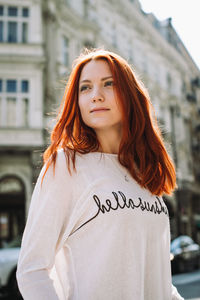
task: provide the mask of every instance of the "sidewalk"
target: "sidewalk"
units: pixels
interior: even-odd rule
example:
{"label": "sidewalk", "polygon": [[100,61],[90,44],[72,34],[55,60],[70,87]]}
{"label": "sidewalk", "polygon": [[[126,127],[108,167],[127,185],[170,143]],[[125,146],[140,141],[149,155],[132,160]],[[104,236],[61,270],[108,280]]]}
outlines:
{"label": "sidewalk", "polygon": [[192,282],[199,281],[200,281],[200,272],[198,271],[196,271],[192,273],[182,274],[174,275],[172,278],[172,280],[174,285],[179,285],[188,284]]}
{"label": "sidewalk", "polygon": [[186,300],[200,300],[200,270],[189,273],[179,274],[173,276],[172,279],[173,285],[176,286],[177,289],[181,296]]}

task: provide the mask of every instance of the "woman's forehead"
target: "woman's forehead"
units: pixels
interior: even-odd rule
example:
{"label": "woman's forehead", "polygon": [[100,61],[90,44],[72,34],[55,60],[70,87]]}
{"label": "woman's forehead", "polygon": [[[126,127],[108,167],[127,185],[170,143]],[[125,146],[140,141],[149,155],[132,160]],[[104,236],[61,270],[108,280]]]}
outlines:
{"label": "woman's forehead", "polygon": [[95,77],[106,76],[104,77],[111,76],[112,76],[112,73],[109,65],[108,62],[102,59],[97,59],[99,60],[92,60],[87,63],[83,68],[81,73],[80,80],[90,80]]}

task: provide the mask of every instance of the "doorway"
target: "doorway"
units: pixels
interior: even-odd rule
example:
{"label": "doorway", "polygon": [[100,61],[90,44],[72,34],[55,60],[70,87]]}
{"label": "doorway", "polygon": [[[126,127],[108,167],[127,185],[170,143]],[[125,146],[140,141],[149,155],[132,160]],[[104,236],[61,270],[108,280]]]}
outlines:
{"label": "doorway", "polygon": [[0,180],[0,248],[4,246],[8,242],[19,236],[21,236],[23,232],[25,224],[25,190],[24,185],[21,180],[13,176],[7,176]]}

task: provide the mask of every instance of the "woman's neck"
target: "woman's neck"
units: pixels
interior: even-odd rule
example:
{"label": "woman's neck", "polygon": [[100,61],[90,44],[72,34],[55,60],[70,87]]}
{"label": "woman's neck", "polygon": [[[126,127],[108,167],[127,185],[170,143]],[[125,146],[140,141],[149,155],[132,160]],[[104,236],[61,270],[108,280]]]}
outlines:
{"label": "woman's neck", "polygon": [[121,130],[115,130],[110,129],[110,130],[101,130],[96,131],[97,136],[100,146],[101,147],[97,150],[100,152],[109,153],[118,154],[121,138],[122,135]]}

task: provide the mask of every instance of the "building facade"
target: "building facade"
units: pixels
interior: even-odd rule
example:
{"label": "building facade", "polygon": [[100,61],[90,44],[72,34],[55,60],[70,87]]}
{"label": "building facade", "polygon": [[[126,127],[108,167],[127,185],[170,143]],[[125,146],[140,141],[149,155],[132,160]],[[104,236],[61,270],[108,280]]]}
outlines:
{"label": "building facade", "polygon": [[0,244],[13,238],[23,230],[31,198],[31,194],[42,163],[41,154],[49,142],[49,132],[54,124],[54,118],[62,98],[66,81],[73,61],[84,47],[101,47],[118,53],[127,59],[144,82],[147,87],[168,148],[176,164],[177,172],[178,189],[172,197],[164,197],[169,209],[173,235],[182,234],[189,234],[200,242],[200,144],[200,73],[171,24],[171,20],[158,21],[152,14],[147,14],[142,11],[140,4],[137,0],[75,0],[0,0]]}
{"label": "building facade", "polygon": [[45,58],[43,42],[42,23],[42,11],[40,3],[36,1],[14,1],[0,1],[0,244],[13,238],[20,233],[23,229],[25,221],[25,212],[28,208],[33,188],[34,175],[38,159],[36,157],[38,153],[33,150],[40,150],[44,145],[43,97],[44,99],[43,89]]}

